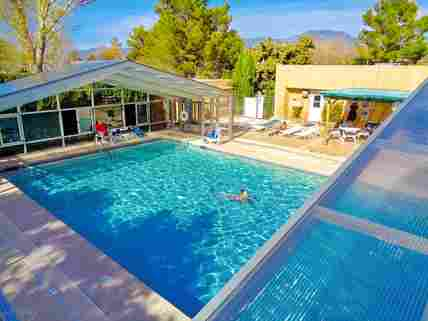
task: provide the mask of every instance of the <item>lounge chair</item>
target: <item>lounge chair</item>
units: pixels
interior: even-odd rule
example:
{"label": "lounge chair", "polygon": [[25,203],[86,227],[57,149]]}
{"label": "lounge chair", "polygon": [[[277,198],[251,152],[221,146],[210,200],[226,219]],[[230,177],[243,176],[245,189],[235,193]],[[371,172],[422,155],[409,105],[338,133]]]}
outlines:
{"label": "lounge chair", "polygon": [[294,136],[300,138],[305,139],[309,139],[320,135],[320,128],[317,126],[313,126],[298,132],[294,134]]}
{"label": "lounge chair", "polygon": [[286,129],[287,130],[282,130],[277,134],[280,136],[290,136],[302,131],[306,128],[305,127],[298,125],[300,126],[296,126]]}
{"label": "lounge chair", "polygon": [[216,129],[209,131],[205,137],[204,138],[204,142],[208,143],[212,143],[219,144],[221,141],[222,135],[222,131],[220,128],[216,128]]}
{"label": "lounge chair", "polygon": [[283,123],[282,122],[282,120],[276,118],[272,118],[272,119],[264,123],[258,124],[253,124],[251,125],[251,129],[258,131],[261,131],[273,128],[275,125]]}
{"label": "lounge chair", "polygon": [[139,127],[134,127],[133,129],[132,127],[132,132],[136,138],[144,138],[144,131]]}

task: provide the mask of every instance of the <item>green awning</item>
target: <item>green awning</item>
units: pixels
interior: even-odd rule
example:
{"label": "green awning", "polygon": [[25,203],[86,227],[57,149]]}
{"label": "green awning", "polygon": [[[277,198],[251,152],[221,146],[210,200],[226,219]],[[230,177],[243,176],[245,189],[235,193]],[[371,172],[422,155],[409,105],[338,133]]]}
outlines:
{"label": "green awning", "polygon": [[410,94],[410,92],[404,91],[381,90],[363,89],[340,89],[338,90],[334,90],[322,91],[321,94],[325,97],[337,98],[357,100],[374,101],[397,102],[405,100]]}

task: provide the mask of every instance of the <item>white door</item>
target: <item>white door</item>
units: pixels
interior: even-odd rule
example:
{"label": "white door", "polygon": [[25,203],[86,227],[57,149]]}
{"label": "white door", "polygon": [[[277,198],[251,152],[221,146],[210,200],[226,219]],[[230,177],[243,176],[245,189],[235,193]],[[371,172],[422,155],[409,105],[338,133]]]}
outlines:
{"label": "white door", "polygon": [[310,102],[309,111],[309,115],[308,120],[312,122],[320,122],[321,120],[322,111],[324,106],[324,98],[323,96],[318,94],[319,95],[310,95],[310,99],[309,104]]}

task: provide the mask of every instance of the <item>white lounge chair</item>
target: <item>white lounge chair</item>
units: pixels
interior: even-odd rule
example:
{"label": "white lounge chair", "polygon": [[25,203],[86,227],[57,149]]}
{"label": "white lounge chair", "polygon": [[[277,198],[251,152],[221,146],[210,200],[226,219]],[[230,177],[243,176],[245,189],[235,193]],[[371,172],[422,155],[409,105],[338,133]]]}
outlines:
{"label": "white lounge chair", "polygon": [[315,127],[310,127],[302,131],[296,133],[294,136],[299,138],[306,139],[312,138],[320,135],[320,128],[317,126],[313,126]]}
{"label": "white lounge chair", "polygon": [[295,126],[290,128],[289,128],[285,130],[281,130],[278,134],[280,136],[290,136],[302,131],[306,128],[302,126]]}
{"label": "white lounge chair", "polygon": [[271,120],[264,122],[266,123],[255,124],[251,125],[252,130],[261,131],[268,129],[270,129],[276,125],[282,123],[282,120],[276,118],[272,118]]}

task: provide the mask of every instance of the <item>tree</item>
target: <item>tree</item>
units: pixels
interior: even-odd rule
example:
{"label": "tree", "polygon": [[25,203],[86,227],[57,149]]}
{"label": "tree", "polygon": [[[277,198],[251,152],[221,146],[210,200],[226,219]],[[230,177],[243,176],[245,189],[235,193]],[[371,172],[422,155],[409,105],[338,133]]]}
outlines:
{"label": "tree", "polygon": [[23,52],[25,61],[29,68],[33,72],[42,72],[46,67],[46,60],[49,55],[49,51],[55,52],[57,48],[65,19],[74,10],[81,5],[88,3],[81,0],[0,0],[0,20],[7,24],[12,31]]}
{"label": "tree", "polygon": [[369,63],[382,62],[406,62],[415,63],[428,53],[428,47],[425,36],[428,30],[428,16],[424,16],[418,17],[419,13],[419,8],[415,1],[409,0],[384,0],[376,2],[378,3],[363,15],[363,19],[365,27],[361,32],[359,37],[362,43],[367,46],[368,52],[367,59]]}
{"label": "tree", "polygon": [[0,38],[0,73],[4,74],[9,73],[15,74],[22,69],[22,53],[11,43],[5,40]]}
{"label": "tree", "polygon": [[95,53],[90,53],[87,58],[87,61],[92,61],[97,60],[97,57]]}
{"label": "tree", "polygon": [[70,63],[77,62],[82,60],[80,56],[80,54],[78,50],[73,50],[69,52],[67,58],[67,62]]}
{"label": "tree", "polygon": [[122,51],[121,44],[117,38],[113,38],[111,42],[111,47],[105,49],[101,51],[99,55],[100,59],[105,60],[110,60],[123,59],[124,56]]}
{"label": "tree", "polygon": [[233,73],[233,84],[235,95],[238,99],[239,113],[242,109],[243,103],[245,97],[250,97],[254,96],[254,91],[256,76],[256,66],[254,58],[248,50],[243,50],[240,54]]}
{"label": "tree", "polygon": [[159,0],[155,9],[159,18],[152,28],[147,31],[142,25],[134,29],[128,41],[128,45],[131,49],[128,57],[137,61],[167,70],[176,72],[187,77],[203,76],[216,78],[226,76],[230,76],[243,45],[242,41],[237,33],[231,29],[231,17],[229,13],[230,8],[227,4],[216,7],[208,7],[208,0]]}
{"label": "tree", "polygon": [[258,44],[254,49],[253,53],[256,63],[256,83],[255,90],[260,91],[266,95],[273,95],[276,73],[276,68],[277,64],[297,64],[299,65],[312,63],[311,62],[314,46],[312,39],[304,36],[299,39],[296,43],[276,43],[271,39],[269,38]]}

